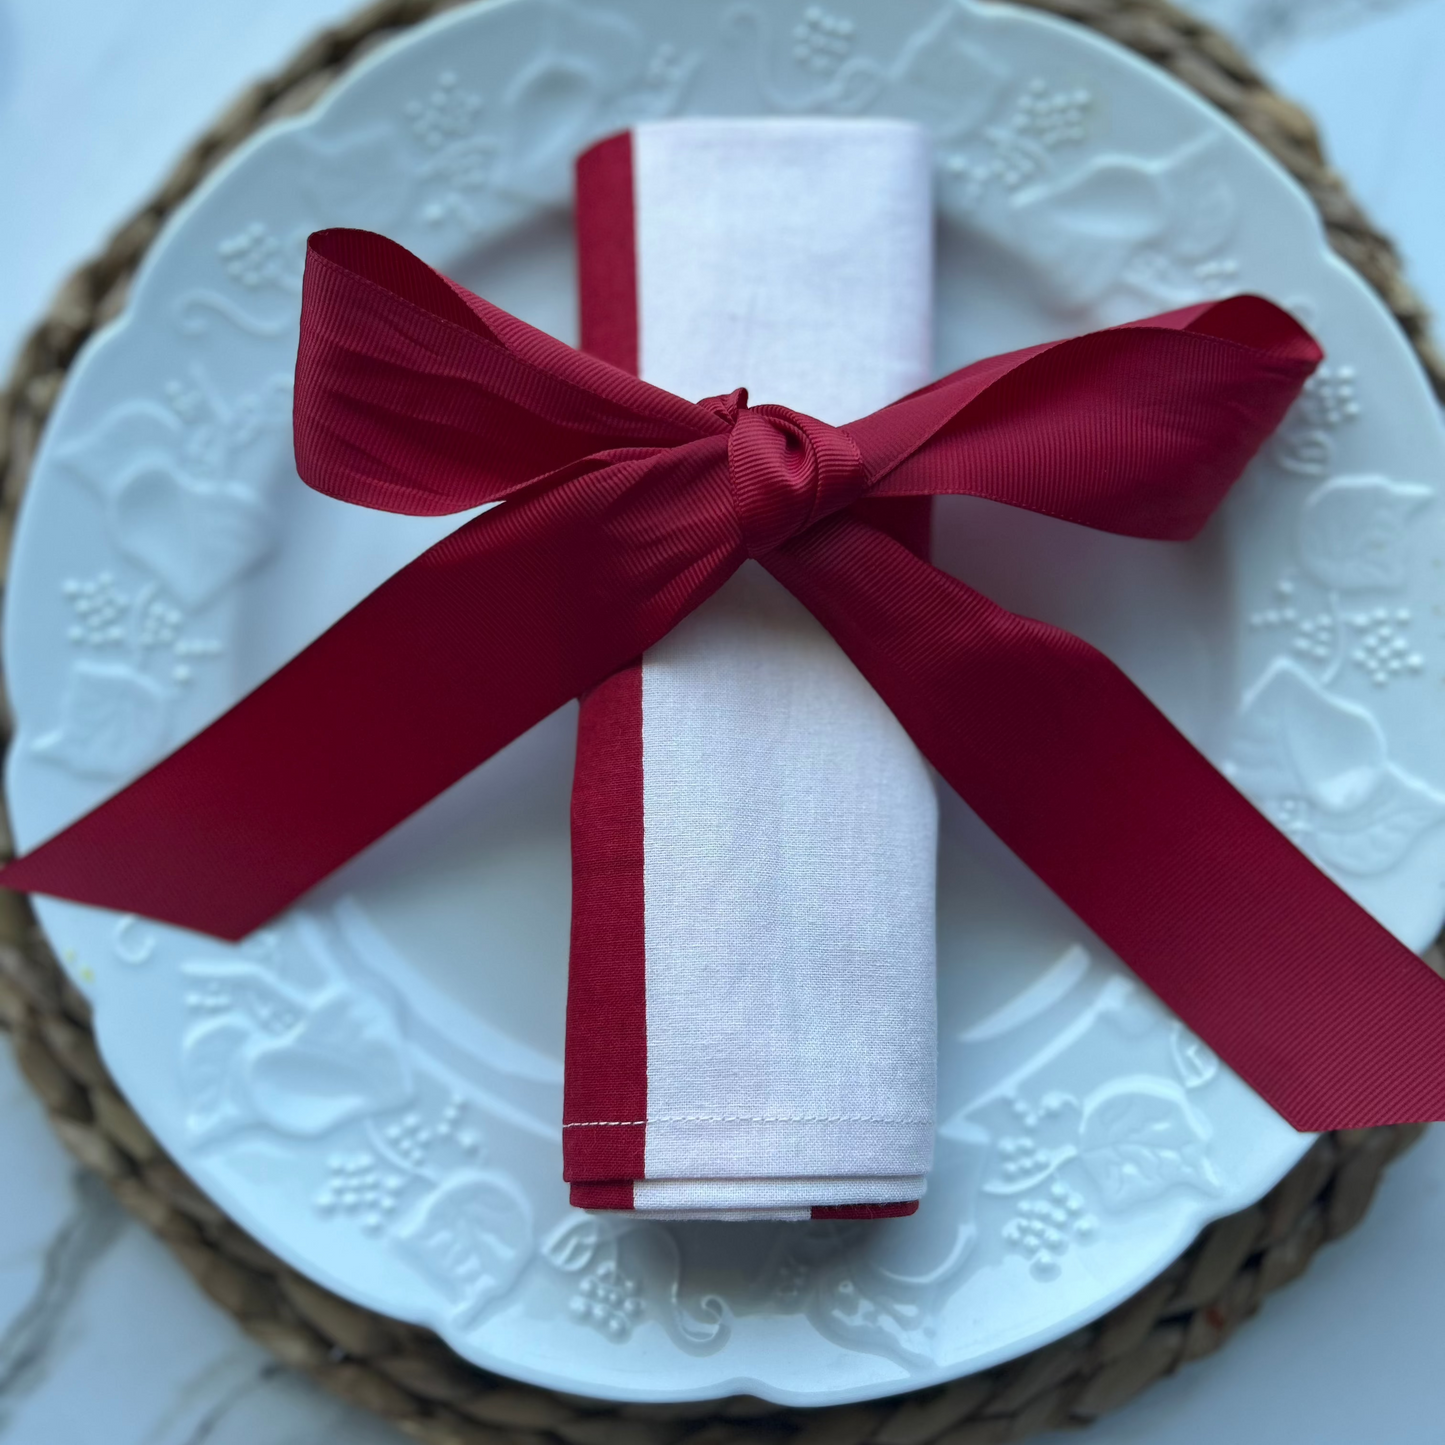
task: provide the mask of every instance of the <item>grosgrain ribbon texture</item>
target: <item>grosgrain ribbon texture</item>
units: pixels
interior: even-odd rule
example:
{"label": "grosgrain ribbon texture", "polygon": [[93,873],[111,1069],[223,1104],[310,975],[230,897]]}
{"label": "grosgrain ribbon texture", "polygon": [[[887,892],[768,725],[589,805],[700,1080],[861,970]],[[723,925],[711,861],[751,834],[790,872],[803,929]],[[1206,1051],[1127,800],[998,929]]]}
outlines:
{"label": "grosgrain ribbon texture", "polygon": [[1357,1127],[1445,1118],[1445,985],[1247,802],[1106,657],[1066,631],[1007,612],[862,519],[862,498],[976,495],[1125,535],[1180,541],[1195,535],[1288,408],[1322,353],[1290,316],[1258,297],[1242,296],[979,362],[841,429],[736,395],[692,404],[552,339],[443,277],[396,244],[369,232],[332,230],[310,238],[294,414],[298,470],[310,486],[348,503],[430,516],[497,502],[402,569],[210,727],[63,832],[0,871],[0,886],[61,896],[239,940],[552,711],[645,652],[752,554],[813,612],[887,703],[931,763],[993,830],[1173,1010],[1297,1129]]}

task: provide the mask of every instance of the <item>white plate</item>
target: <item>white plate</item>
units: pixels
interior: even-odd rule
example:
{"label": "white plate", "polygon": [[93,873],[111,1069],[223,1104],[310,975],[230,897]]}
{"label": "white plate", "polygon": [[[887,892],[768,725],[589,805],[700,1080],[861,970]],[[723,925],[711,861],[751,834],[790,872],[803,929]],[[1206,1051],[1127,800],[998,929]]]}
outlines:
{"label": "white plate", "polygon": [[[45,439],[17,536],[4,644],[20,729],[7,774],[19,841],[31,846],[196,730],[452,523],[372,514],[309,493],[292,471],[288,400],[304,235],[323,224],[375,227],[558,336],[574,336],[569,163],[589,140],[639,118],[674,113],[888,113],[923,119],[938,135],[940,241],[939,366],[1244,288],[1293,306],[1326,343],[1330,361],[1204,539],[1188,547],[1120,540],[979,502],[940,506],[938,557],[1006,604],[1068,624],[1106,649],[1339,880],[1412,946],[1428,942],[1445,912],[1445,736],[1433,717],[1445,660],[1441,425],[1415,362],[1388,315],[1326,247],[1311,207],[1277,167],[1212,110],[1129,54],[1037,14],[944,0],[692,1],[511,0],[434,21],[369,59],[312,113],[266,132],[209,181],[154,245],[126,313],[79,361]],[[1175,1257],[1207,1220],[1247,1205],[1280,1178],[1305,1147],[950,797],[943,808],[940,1153],[920,1214],[884,1225],[666,1226],[573,1213],[560,1178],[560,1067],[568,912],[567,808],[574,720],[570,709],[542,724],[257,937],[238,947],[95,910],[40,900],[41,919],[74,977],[94,996],[100,1044],[121,1085],[168,1149],[228,1212],[283,1257],[348,1297],[438,1330],[461,1354],[499,1372],[589,1395],[642,1400],[738,1392],[813,1406],[950,1379],[1051,1341],[1122,1300]]]}

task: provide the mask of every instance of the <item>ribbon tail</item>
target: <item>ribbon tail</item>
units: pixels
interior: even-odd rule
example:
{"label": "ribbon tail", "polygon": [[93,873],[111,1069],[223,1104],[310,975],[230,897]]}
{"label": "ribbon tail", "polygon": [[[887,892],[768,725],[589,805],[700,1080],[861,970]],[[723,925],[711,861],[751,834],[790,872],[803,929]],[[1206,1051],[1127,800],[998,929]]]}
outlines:
{"label": "ribbon tail", "polygon": [[931,763],[983,820],[1168,1006],[1298,1130],[1315,1131],[1445,1119],[1445,983],[1311,862],[1184,738],[1123,672],[1093,647],[1060,629],[1010,613],[855,518],[839,514],[764,557],[764,565],[816,615],[887,703]]}
{"label": "ribbon tail", "polygon": [[[0,886],[142,915],[231,940],[241,939],[543,718],[644,651],[726,579],[742,556],[725,499],[699,507],[696,488],[717,492],[724,442],[628,459],[469,521],[396,574],[216,721],[127,787],[0,872]],[[698,520],[691,528],[669,527],[671,508],[690,503]],[[637,560],[638,534],[656,540],[647,563]]]}

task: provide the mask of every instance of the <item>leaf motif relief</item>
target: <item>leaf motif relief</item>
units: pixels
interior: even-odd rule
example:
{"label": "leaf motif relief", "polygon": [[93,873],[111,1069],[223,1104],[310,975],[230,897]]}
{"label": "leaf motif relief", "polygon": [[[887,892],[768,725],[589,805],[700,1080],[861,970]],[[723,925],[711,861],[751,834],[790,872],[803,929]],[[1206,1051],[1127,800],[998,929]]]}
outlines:
{"label": "leaf motif relief", "polygon": [[[986,1106],[997,1113],[1002,1105],[1013,1118],[990,1134],[992,1159],[979,1193],[1005,1203],[1011,1212],[999,1231],[1005,1249],[1026,1259],[1031,1277],[1045,1284],[1062,1278],[1073,1249],[1091,1243],[1100,1233],[1099,1207],[1117,1212],[1149,1201],[1179,1185],[1214,1195],[1223,1186],[1209,1155],[1210,1125],[1190,1104],[1185,1089],[1202,1087],[1219,1071],[1218,1059],[1155,1003],[1150,1012],[1150,1032],[1166,1021],[1173,1024],[1170,1052],[1185,1087],[1167,1076],[1135,1075],[1113,1080],[1081,1099],[1054,1089],[1032,1104],[1023,1094],[992,1098]],[[1099,1017],[1117,1021],[1130,996],[1145,993],[1136,983],[1121,977],[1115,998],[1100,1000]]]}
{"label": "leaf motif relief", "polygon": [[1098,1091],[1087,1101],[1081,1125],[1079,1158],[1099,1188],[1106,1206],[1116,1211],[1154,1198],[1175,1185],[1185,1185],[1209,1193],[1217,1193],[1222,1184],[1207,1154],[1209,1131],[1206,1121],[1194,1111],[1179,1088],[1166,1080],[1138,1078],[1117,1081]]}
{"label": "leaf motif relief", "polygon": [[1168,219],[1158,181],[1142,163],[1097,157],[1067,181],[1033,187],[1014,198],[1018,246],[1068,305],[1084,307],[1113,287],[1133,253],[1161,233]]}
{"label": "leaf motif relief", "polygon": [[517,77],[503,101],[507,123],[506,170],[513,181],[527,173],[534,174],[564,148],[569,137],[587,134],[597,123],[603,102],[604,78],[594,64],[567,56],[543,59]]}
{"label": "leaf motif relief", "polygon": [[183,1036],[180,1065],[187,1100],[186,1129],[202,1143],[258,1121],[258,1114],[245,1081],[245,1059],[260,1035],[286,1033],[301,1017],[294,998],[274,985],[266,973],[253,965],[193,964],[182,968],[190,988],[186,996],[187,1008],[200,1019]]}
{"label": "leaf motif relief", "polygon": [[558,1270],[565,1273],[576,1273],[582,1271],[592,1262],[603,1242],[604,1226],[599,1219],[590,1214],[564,1219],[551,1233],[540,1247],[543,1257]]}
{"label": "leaf motif relief", "polygon": [[1377,787],[1387,765],[1385,737],[1374,715],[1358,704],[1335,697],[1293,660],[1281,659],[1272,664],[1262,679],[1246,694],[1229,752],[1226,773],[1253,798],[1271,800],[1300,798],[1324,810],[1346,813],[1361,805]]}
{"label": "leaf motif relief", "polygon": [[996,108],[1012,73],[995,58],[968,39],[965,19],[955,6],[948,6],[931,22],[909,39],[889,73],[888,112],[903,115],[929,125],[941,141],[972,132]]}
{"label": "leaf motif relief", "polygon": [[255,1116],[246,1097],[236,1064],[250,1037],[246,1027],[235,1020],[219,1020],[199,1027],[189,1035],[182,1053],[181,1074],[186,1100],[185,1125],[194,1138],[203,1139],[230,1131],[253,1121]]}
{"label": "leaf motif relief", "polygon": [[1342,871],[1363,875],[1378,874],[1396,865],[1426,830],[1445,820],[1445,795],[1407,774],[1388,760],[1383,732],[1373,715],[1356,703],[1334,696],[1293,661],[1278,659],[1246,695],[1223,767],[1226,775],[1320,862]]}
{"label": "leaf motif relief", "polygon": [[35,739],[32,745],[33,752],[83,777],[112,778],[134,776],[163,755],[169,742],[172,693],[153,679],[125,663],[82,660],[72,665],[60,703],[59,726]]}
{"label": "leaf motif relief", "polygon": [[1219,1073],[1220,1059],[1207,1045],[1176,1019],[1170,1031],[1171,1054],[1178,1074],[1187,1089],[1198,1089],[1209,1083]]}
{"label": "leaf motif relief", "polygon": [[166,404],[140,399],[124,402],[107,412],[95,429],[58,450],[59,462],[106,499],[112,498],[126,477],[153,464],[169,468],[188,481],[200,484],[220,481],[237,468],[247,448],[267,433],[290,427],[292,379],[287,371],[273,373],[255,390],[227,400],[218,394],[201,366],[193,366],[188,381],[172,380],[164,389]]}
{"label": "leaf motif relief", "polygon": [[355,989],[330,988],[312,996],[282,986],[257,965],[194,963],[182,967],[190,988],[186,1002],[201,1020],[185,1033],[182,1048],[183,1069],[196,1069],[212,1081],[206,1096],[230,1101],[225,1109],[206,1108],[190,1120],[193,1132],[201,1139],[247,1123],[261,1124],[283,1135],[317,1137],[352,1119],[398,1108],[410,1101],[415,1089],[411,1066],[396,1021],[380,1000]]}
{"label": "leaf motif relief", "polygon": [[1064,180],[1043,182],[1017,192],[1011,203],[1011,238],[1068,307],[1087,307],[1124,284],[1156,300],[1176,303],[1193,300],[1209,290],[1200,267],[1227,242],[1236,222],[1237,205],[1214,161],[1215,141],[1207,136],[1155,161],[1114,155],[1096,156]]}
{"label": "leaf motif relief", "polygon": [[1370,874],[1384,871],[1400,860],[1423,832],[1445,820],[1445,797],[1420,784],[1393,768],[1388,768],[1368,800],[1346,819],[1324,812],[1313,819],[1307,846],[1328,866],[1353,874]]}
{"label": "leaf motif relief", "polygon": [[583,146],[609,133],[674,112],[698,63],[696,55],[684,55],[666,42],[650,52],[642,32],[620,16],[559,4],[549,7],[556,35],[551,49],[516,77],[503,97],[503,127],[496,174],[499,187],[514,194],[549,198],[569,187],[573,157]]}
{"label": "leaf motif relief", "polygon": [[444,72],[428,96],[412,100],[406,110],[412,131],[430,153],[417,171],[425,191],[420,217],[431,224],[453,221],[472,231],[486,224],[490,199],[556,204],[570,193],[572,160],[591,141],[644,120],[674,112],[699,61],[665,42],[653,49],[639,27],[622,16],[557,0],[545,0],[528,12],[539,19],[543,33],[532,61],[517,72],[493,107],[464,87],[455,72]]}
{"label": "leaf motif relief", "polygon": [[1184,146],[1159,166],[1156,177],[1169,219],[1168,249],[1181,261],[1199,262],[1219,251],[1232,237],[1239,208],[1211,141],[1206,139]]}
{"label": "leaf motif relief", "polygon": [[455,1177],[423,1199],[395,1233],[400,1251],[411,1263],[438,1283],[457,1306],[460,1323],[470,1323],[483,1309],[510,1290],[530,1258],[533,1239],[531,1205],[517,1185],[504,1175],[476,1170]]}
{"label": "leaf motif relief", "polygon": [[1407,544],[1411,519],[1434,495],[1432,488],[1417,484],[1396,482],[1379,475],[1336,476],[1310,494],[1303,507],[1299,527],[1300,558],[1307,572],[1324,587],[1342,590],[1401,587],[1407,578],[1409,559]]}
{"label": "leaf motif relief", "polygon": [[[183,424],[182,443],[174,464],[187,479],[201,483],[220,482],[240,471],[247,448],[266,435],[281,432],[286,436],[288,455],[292,404],[293,378],[287,371],[272,372],[256,390],[228,399],[218,394],[200,365],[191,367],[190,383],[174,380],[165,387],[168,402]],[[117,474],[124,475],[125,466],[116,468]]]}
{"label": "leaf motif relief", "polygon": [[270,509],[252,489],[238,482],[198,483],[187,479],[170,464],[155,461],[141,463],[124,473],[110,500],[111,519],[121,550],[161,579],[176,596],[190,606],[203,606],[263,561],[276,544],[276,524]]}
{"label": "leaf motif relief", "polygon": [[81,478],[101,496],[110,495],[120,468],[150,462],[165,463],[184,446],[184,426],[173,410],[153,402],[141,400],[124,403],[111,410],[94,430],[58,449],[58,456],[63,465]]}
{"label": "leaf motif relief", "polygon": [[248,1086],[258,1114],[279,1131],[304,1135],[323,1134],[345,1120],[401,1106],[411,1098],[413,1084],[407,1057],[391,1014],[376,1000],[354,991],[329,996],[308,1008],[298,1028],[286,1036],[258,1047],[249,1057]]}
{"label": "leaf motif relief", "polygon": [[[69,579],[64,586],[79,614],[69,636],[81,646],[112,648],[127,657],[128,664],[79,664],[71,681],[73,724],[39,741],[38,748],[79,771],[112,777],[153,761],[165,748],[170,690],[143,668],[166,669],[166,682],[188,683],[194,659],[221,651],[216,641],[187,634],[185,614],[168,599],[202,608],[265,559],[276,544],[277,522],[268,503],[253,487],[227,477],[228,468],[260,438],[289,418],[290,378],[278,372],[254,391],[227,403],[214,391],[201,367],[195,367],[189,385],[176,381],[166,387],[167,406],[141,399],[115,406],[91,431],[59,451],[59,462],[100,496],[117,546],[147,577],[125,588],[107,571],[91,582]],[[121,710],[133,715],[133,735],[119,748]],[[253,263],[268,277],[269,253]],[[96,626],[100,611],[110,620],[103,636]],[[236,264],[252,264],[237,250]]]}

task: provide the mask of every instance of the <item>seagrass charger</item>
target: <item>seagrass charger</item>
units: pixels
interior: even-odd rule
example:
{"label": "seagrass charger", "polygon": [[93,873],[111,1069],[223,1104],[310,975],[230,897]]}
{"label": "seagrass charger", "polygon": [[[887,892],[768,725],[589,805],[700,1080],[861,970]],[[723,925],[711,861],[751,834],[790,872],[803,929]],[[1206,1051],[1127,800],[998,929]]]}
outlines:
{"label": "seagrass charger", "polygon": [[[58,1134],[80,1161],[103,1176],[123,1204],[157,1233],[213,1299],[281,1359],[346,1399],[390,1419],[411,1437],[430,1442],[565,1441],[572,1445],[721,1445],[734,1438],[793,1438],[811,1445],[918,1445],[939,1440],[965,1445],[1021,1439],[1042,1430],[1087,1423],[1180,1366],[1216,1350],[1271,1292],[1298,1276],[1321,1246],[1351,1229],[1364,1215],[1385,1166],[1420,1136],[1418,1125],[1325,1135],[1260,1203],[1212,1224],[1186,1253],[1138,1294],[1097,1322],[1033,1354],[943,1386],[866,1404],[798,1411],[749,1398],[664,1405],[613,1405],[520,1385],[463,1362],[430,1332],[360,1308],[322,1289],[269,1254],[192,1185],[122,1098],[95,1048],[87,1004],[60,970],[23,898],[0,893],[0,1021]],[[119,229],[101,255],[72,275],[22,349],[0,403],[1,553],[8,552],[10,531],[43,427],[81,345],[124,307],[130,281],[166,218],[231,151],[267,123],[309,108],[359,57],[404,29],[451,8],[458,0],[382,0],[313,39],[277,76],[253,85],[185,155],[157,194]],[[1161,0],[1017,0],[1096,30],[1161,66],[1231,117],[1281,162],[1314,199],[1334,249],[1360,272],[1396,317],[1443,399],[1445,362],[1432,348],[1423,307],[1404,281],[1394,249],[1369,223],[1328,165],[1309,117],[1273,91],[1225,37]]]}

